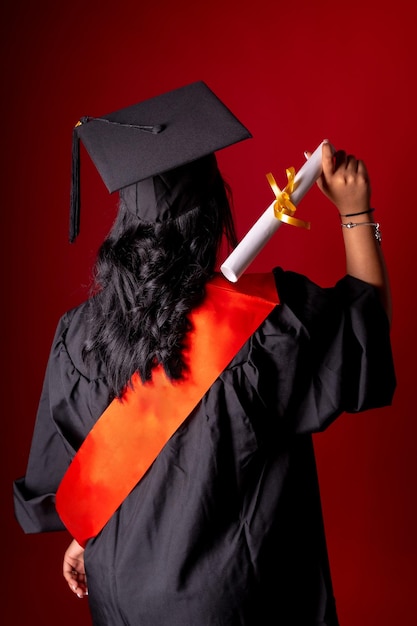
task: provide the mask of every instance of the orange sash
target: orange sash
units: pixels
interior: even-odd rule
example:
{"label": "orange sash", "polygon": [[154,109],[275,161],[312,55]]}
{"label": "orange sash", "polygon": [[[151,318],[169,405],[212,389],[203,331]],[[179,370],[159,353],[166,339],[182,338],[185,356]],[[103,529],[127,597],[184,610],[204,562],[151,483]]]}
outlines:
{"label": "orange sash", "polygon": [[189,370],[184,381],[176,383],[168,380],[160,365],[153,372],[152,381],[142,384],[137,374],[132,378],[133,388],[128,387],[122,399],[114,399],[100,417],[77,452],[61,482],[56,495],[56,509],[61,519],[71,534],[81,545],[85,545],[88,539],[97,535],[126,497],[146,472],[168,440],[197,405],[206,392],[248,339],[278,303],[278,299],[272,275],[266,274],[254,274],[241,277],[238,285],[228,283],[219,275],[208,283],[205,301],[190,316],[193,327],[185,354]]}

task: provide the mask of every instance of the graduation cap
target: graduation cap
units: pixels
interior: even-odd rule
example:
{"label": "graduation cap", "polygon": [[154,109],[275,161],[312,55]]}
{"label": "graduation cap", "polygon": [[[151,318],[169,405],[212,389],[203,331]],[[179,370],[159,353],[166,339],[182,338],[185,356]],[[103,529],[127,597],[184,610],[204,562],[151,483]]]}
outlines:
{"label": "graduation cap", "polygon": [[[70,242],[74,241],[79,231],[80,207],[80,165],[79,142],[82,142],[110,193],[126,189],[140,182],[194,162],[223,148],[251,137],[250,133],[204,82],[199,81],[101,117],[82,117],[73,130],[73,152],[70,227]],[[156,222],[158,216],[152,215]]]}

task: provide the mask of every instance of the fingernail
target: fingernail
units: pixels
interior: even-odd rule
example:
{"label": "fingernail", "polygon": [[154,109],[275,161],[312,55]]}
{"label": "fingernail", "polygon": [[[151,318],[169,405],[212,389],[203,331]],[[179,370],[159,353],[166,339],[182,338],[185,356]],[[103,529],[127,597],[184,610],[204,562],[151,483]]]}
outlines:
{"label": "fingernail", "polygon": [[308,155],[307,151],[303,151],[305,152],[303,153],[306,160],[307,158],[308,160]]}
{"label": "fingernail", "polygon": [[83,594],[81,594],[77,593],[77,597],[81,599],[83,598]]}

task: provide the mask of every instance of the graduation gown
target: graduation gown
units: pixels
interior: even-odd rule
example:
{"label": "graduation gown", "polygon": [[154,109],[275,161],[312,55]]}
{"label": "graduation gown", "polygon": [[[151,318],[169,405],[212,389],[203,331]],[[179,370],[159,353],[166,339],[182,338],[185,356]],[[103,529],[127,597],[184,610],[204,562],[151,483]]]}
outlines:
{"label": "graduation gown", "polygon": [[[387,318],[374,287],[347,275],[332,288],[321,288],[300,274],[274,269],[280,302],[241,349],[167,443],[150,468],[98,535],[86,543],[85,562],[93,623],[97,626],[330,626],[338,625],[326,547],[312,439],[311,434],[323,430],[344,411],[353,413],[390,404],[396,386]],[[82,358],[87,303],[67,312],[58,324],[49,359],[25,477],[14,482],[16,517],[26,533],[63,529],[54,505],[54,495],[71,459],[110,400],[103,363],[85,364]]]}

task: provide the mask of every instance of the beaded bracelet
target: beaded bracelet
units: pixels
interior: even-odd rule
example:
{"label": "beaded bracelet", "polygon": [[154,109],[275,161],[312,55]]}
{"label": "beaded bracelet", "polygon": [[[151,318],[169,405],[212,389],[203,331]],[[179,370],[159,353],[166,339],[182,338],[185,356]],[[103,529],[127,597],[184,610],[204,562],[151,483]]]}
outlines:
{"label": "beaded bracelet", "polygon": [[381,244],[382,238],[381,232],[380,229],[380,224],[377,222],[360,222],[358,223],[350,222],[348,223],[341,223],[341,227],[349,229],[353,228],[357,226],[372,226],[374,229],[374,234],[375,238],[379,244]]}

